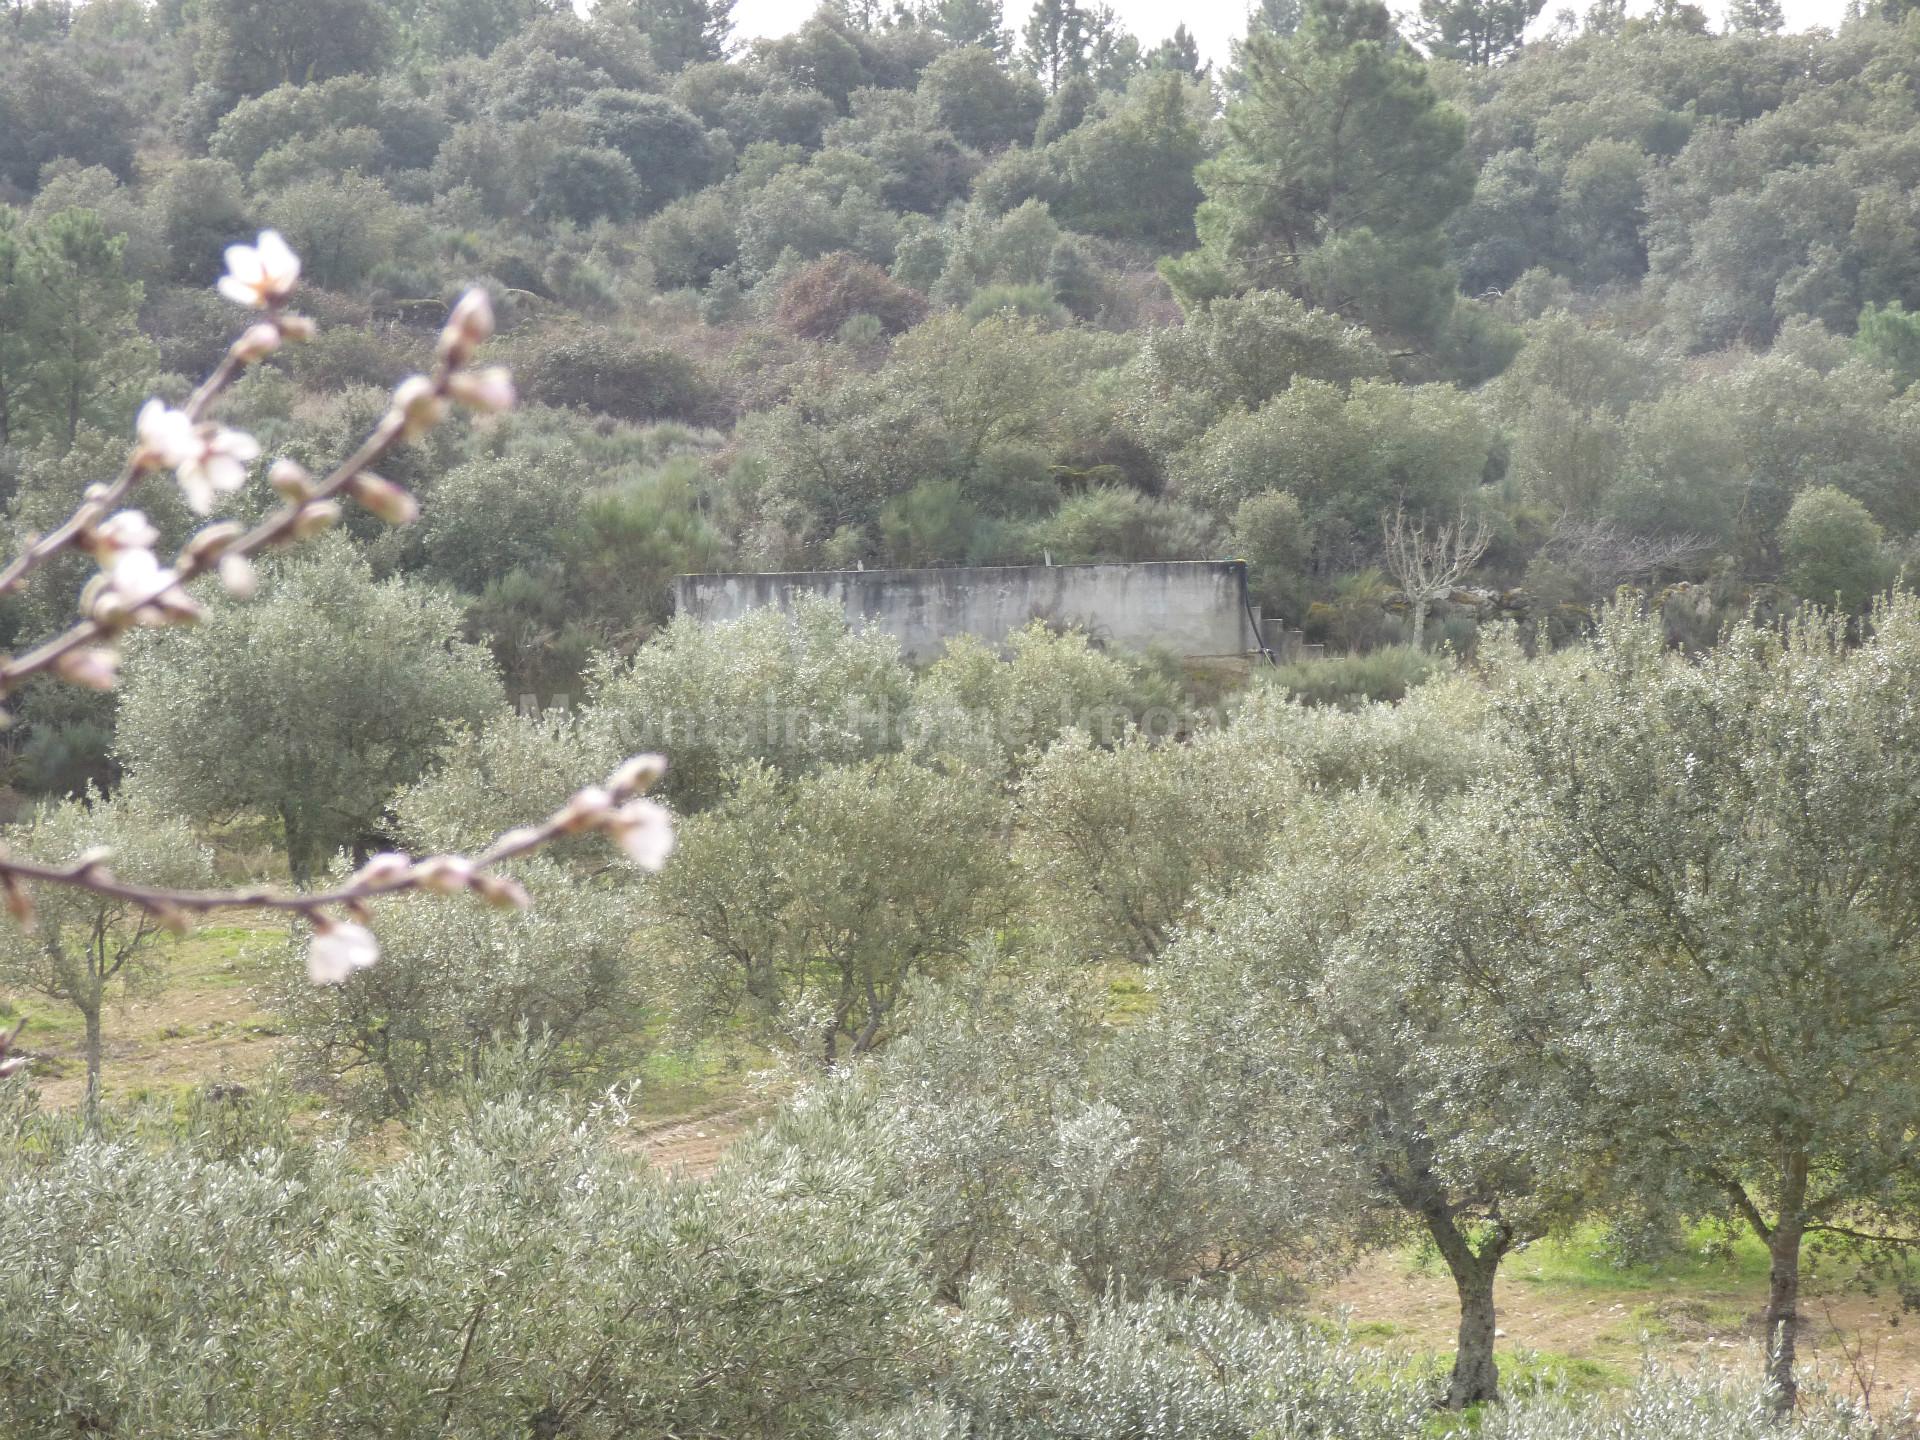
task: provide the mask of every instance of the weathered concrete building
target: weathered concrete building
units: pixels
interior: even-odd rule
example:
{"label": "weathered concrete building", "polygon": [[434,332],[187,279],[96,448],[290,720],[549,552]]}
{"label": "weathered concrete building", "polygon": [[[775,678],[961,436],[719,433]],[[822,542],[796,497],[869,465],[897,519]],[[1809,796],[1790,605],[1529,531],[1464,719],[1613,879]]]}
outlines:
{"label": "weathered concrete building", "polygon": [[968,634],[996,643],[1036,619],[1058,627],[1078,626],[1098,642],[1133,651],[1157,646],[1189,658],[1245,655],[1260,648],[1247,598],[1245,564],[1239,561],[1175,561],[1146,563],[687,575],[675,579],[675,610],[709,622],[732,620],[757,607],[789,607],[797,594],[819,594],[839,602],[855,625],[873,626],[896,637],[909,660],[932,660],[953,635]]}

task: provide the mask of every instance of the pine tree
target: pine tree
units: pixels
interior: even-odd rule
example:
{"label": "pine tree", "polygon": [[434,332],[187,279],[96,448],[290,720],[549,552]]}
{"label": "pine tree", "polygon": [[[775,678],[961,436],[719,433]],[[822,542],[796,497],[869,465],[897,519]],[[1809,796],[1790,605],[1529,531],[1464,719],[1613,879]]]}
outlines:
{"label": "pine tree", "polygon": [[1246,49],[1249,42],[1260,34],[1283,39],[1293,35],[1298,28],[1304,13],[1302,0],[1254,0],[1248,9],[1247,36],[1230,40],[1229,61],[1224,77],[1227,88],[1234,94],[1243,93],[1246,87]]}
{"label": "pine tree", "polygon": [[728,52],[733,25],[734,0],[605,0],[594,9],[595,18],[631,25],[647,36],[654,61],[665,71],[676,72],[694,64],[724,60]]}
{"label": "pine tree", "polygon": [[1023,32],[1024,50],[1028,65],[1050,93],[1056,91],[1068,76],[1086,72],[1091,35],[1088,16],[1074,0],[1037,0]]}
{"label": "pine tree", "polygon": [[1146,62],[1148,68],[1172,71],[1194,80],[1203,78],[1205,71],[1197,42],[1183,22],[1177,26],[1172,36],[1160,43],[1150,54]]}
{"label": "pine tree", "polygon": [[1727,30],[1737,34],[1766,35],[1778,34],[1784,27],[1785,21],[1780,0],[1731,0],[1726,13]]}
{"label": "pine tree", "polygon": [[1012,34],[1004,25],[1004,14],[1001,0],[937,0],[922,12],[922,22],[955,46],[982,48],[1004,61],[1012,50]]}
{"label": "pine tree", "polygon": [[1453,60],[1477,67],[1487,67],[1518,52],[1526,29],[1544,8],[1545,0],[1421,0],[1420,20],[1415,29],[1416,37],[1434,57]]}
{"label": "pine tree", "polygon": [[1128,32],[1111,6],[1103,3],[1086,13],[1087,33],[1087,69],[1099,90],[1122,91],[1143,63],[1139,41]]}
{"label": "pine tree", "polygon": [[1199,174],[1207,199],[1196,216],[1201,249],[1164,267],[1177,292],[1189,303],[1247,288],[1277,288],[1391,331],[1413,337],[1434,335],[1450,313],[1455,288],[1441,226],[1471,193],[1474,178],[1461,117],[1434,96],[1423,62],[1398,35],[1386,7],[1376,0],[1313,0],[1304,23],[1293,37],[1251,36],[1246,49],[1246,93],[1227,110],[1225,147]]}
{"label": "pine tree", "polygon": [[13,415],[12,405],[25,359],[23,327],[24,311],[24,293],[20,284],[20,242],[18,230],[18,213],[9,207],[0,206],[0,448],[10,444]]}
{"label": "pine tree", "polygon": [[1593,0],[1584,14],[1583,22],[1585,31],[1590,34],[1606,37],[1618,36],[1624,31],[1626,23],[1626,9],[1625,0]]}
{"label": "pine tree", "polygon": [[1303,0],[1257,0],[1249,10],[1248,25],[1249,33],[1256,31],[1283,38],[1292,35],[1298,28],[1304,16]]}
{"label": "pine tree", "polygon": [[126,276],[123,260],[127,237],[109,234],[94,211],[74,209],[58,212],[33,227],[19,256],[18,269],[23,328],[31,360],[24,370],[14,421],[22,428],[31,419],[38,431],[71,447],[98,400],[117,386],[140,353],[135,322],[144,287]]}

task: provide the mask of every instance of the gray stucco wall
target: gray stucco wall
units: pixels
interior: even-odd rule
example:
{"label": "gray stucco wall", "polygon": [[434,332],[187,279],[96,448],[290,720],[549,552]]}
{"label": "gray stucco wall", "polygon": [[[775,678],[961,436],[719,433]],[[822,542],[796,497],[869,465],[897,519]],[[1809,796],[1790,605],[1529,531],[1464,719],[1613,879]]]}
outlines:
{"label": "gray stucco wall", "polygon": [[1115,647],[1138,650],[1158,645],[1186,657],[1240,655],[1256,648],[1245,602],[1245,566],[1237,560],[1122,564],[688,575],[675,579],[675,609],[708,622],[730,621],[757,607],[789,605],[795,593],[817,593],[839,601],[853,621],[894,634],[908,659],[936,658],[948,637],[964,632],[995,643],[1037,618],[1057,626],[1078,625],[1096,640]]}

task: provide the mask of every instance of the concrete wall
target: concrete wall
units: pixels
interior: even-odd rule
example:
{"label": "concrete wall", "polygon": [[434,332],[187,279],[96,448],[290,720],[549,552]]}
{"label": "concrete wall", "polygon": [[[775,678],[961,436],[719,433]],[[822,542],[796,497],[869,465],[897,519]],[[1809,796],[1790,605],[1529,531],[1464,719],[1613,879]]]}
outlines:
{"label": "concrete wall", "polygon": [[897,637],[907,658],[923,661],[938,656],[949,636],[968,633],[995,643],[1037,618],[1056,626],[1077,625],[1098,641],[1117,648],[1140,650],[1157,645],[1187,657],[1239,655],[1257,648],[1245,603],[1245,565],[1237,560],[1122,564],[688,575],[674,581],[675,609],[708,622],[730,621],[757,607],[789,605],[795,593],[817,593],[838,601],[856,624],[875,626]]}

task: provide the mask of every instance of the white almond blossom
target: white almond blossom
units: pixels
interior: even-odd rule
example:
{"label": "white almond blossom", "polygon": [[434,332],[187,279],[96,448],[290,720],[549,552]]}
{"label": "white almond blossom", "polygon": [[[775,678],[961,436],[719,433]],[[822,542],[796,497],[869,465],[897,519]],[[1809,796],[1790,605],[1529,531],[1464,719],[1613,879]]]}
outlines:
{"label": "white almond blossom", "polygon": [[189,506],[198,514],[209,514],[218,495],[238,491],[246,481],[249,468],[262,452],[259,443],[249,434],[210,423],[196,424],[189,415],[156,399],[148,401],[138,416],[137,431],[143,448],[160,464],[173,469]]}
{"label": "white almond blossom", "polygon": [[138,413],[136,424],[137,435],[143,449],[161,466],[172,468],[186,462],[195,450],[194,421],[185,412],[169,406],[162,400],[155,398],[147,401]]}
{"label": "white almond blossom", "polygon": [[244,485],[250,465],[260,457],[261,447],[253,437],[243,432],[216,426],[204,426],[200,428],[201,450],[187,463],[176,467],[176,476],[190,508],[202,515],[210,512],[217,494],[233,493]]}
{"label": "white almond blossom", "polygon": [[130,552],[150,551],[160,538],[159,533],[140,510],[122,510],[94,527],[92,534],[92,551],[104,569],[111,570],[118,558]]}
{"label": "white almond blossom", "polygon": [[656,872],[662,869],[674,846],[675,840],[670,813],[659,803],[644,799],[636,799],[623,805],[610,816],[606,823],[610,835],[632,860],[644,869]]}
{"label": "white almond blossom", "polygon": [[130,616],[134,623],[145,626],[161,626],[195,618],[200,614],[199,604],[177,587],[178,572],[161,564],[151,549],[129,548],[116,553],[103,568],[104,585],[94,594],[88,609],[97,618],[106,619],[112,615]]}
{"label": "white almond blossom", "polygon": [[356,971],[373,965],[379,958],[379,945],[372,932],[359,923],[348,921],[322,922],[316,919],[316,929],[308,951],[308,975],[313,984],[340,984]]}
{"label": "white almond blossom", "polygon": [[227,270],[217,283],[220,293],[238,303],[257,309],[265,308],[285,301],[296,285],[300,272],[299,258],[276,230],[265,230],[260,233],[255,245],[236,244],[227,248],[225,255]]}

